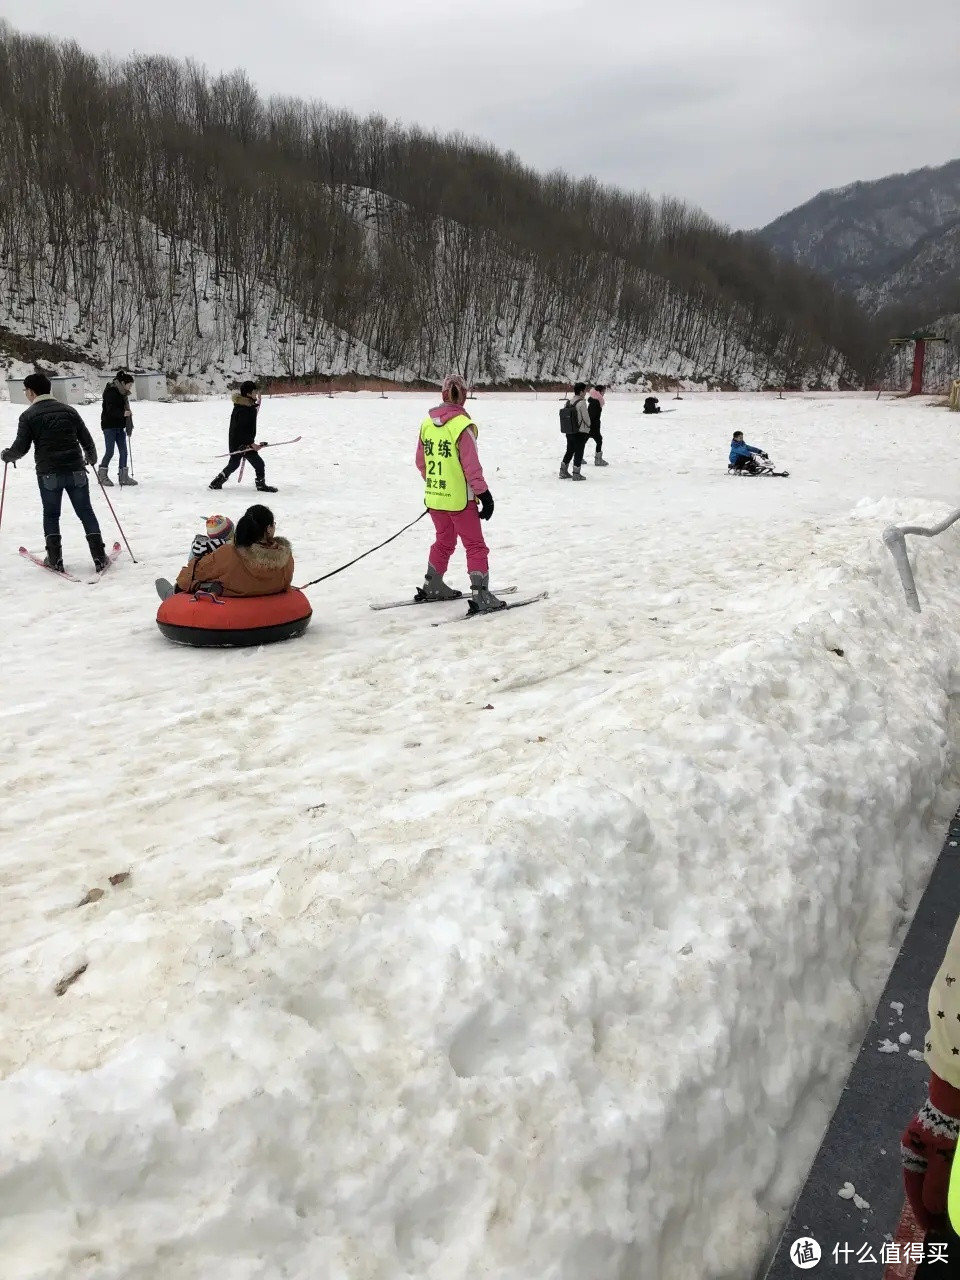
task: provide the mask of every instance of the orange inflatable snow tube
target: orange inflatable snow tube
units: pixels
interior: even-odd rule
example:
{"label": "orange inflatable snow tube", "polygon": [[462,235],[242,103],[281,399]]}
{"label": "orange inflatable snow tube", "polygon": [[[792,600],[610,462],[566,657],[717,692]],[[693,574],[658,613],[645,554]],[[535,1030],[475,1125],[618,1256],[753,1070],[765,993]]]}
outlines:
{"label": "orange inflatable snow tube", "polygon": [[173,594],[160,603],[156,621],[161,633],[171,642],[198,647],[244,647],[273,643],[302,635],[309,624],[312,614],[310,603],[302,591],[292,588],[277,594],[253,597],[216,597],[204,592]]}

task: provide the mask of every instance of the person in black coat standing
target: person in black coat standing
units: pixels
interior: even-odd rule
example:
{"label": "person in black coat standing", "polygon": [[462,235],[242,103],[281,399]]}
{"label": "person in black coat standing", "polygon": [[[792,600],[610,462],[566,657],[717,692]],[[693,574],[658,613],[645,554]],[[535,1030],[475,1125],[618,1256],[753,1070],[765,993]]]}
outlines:
{"label": "person in black coat standing", "polygon": [[249,380],[242,382],[239,394],[232,396],[233,408],[229,425],[228,448],[231,455],[226,466],[209,485],[210,489],[219,490],[230,475],[239,468],[244,460],[249,461],[256,474],[256,487],[258,491],[276,493],[277,489],[266,484],[264,463],[258,454],[262,444],[256,444],[257,419],[261,398],[255,383]]}
{"label": "person in black coat standing", "polygon": [[138,483],[129,475],[127,439],[132,435],[133,427],[132,414],[129,403],[129,396],[134,383],[132,375],[121,369],[103,391],[101,418],[101,426],[105,441],[105,450],[98,472],[101,485],[113,487],[108,475],[108,467],[115,449],[118,453],[119,471],[119,485],[124,486],[134,486]]}
{"label": "person in black coat standing", "polygon": [[596,446],[595,459],[595,465],[600,467],[610,465],[603,457],[603,442],[600,428],[602,412],[605,404],[604,395],[606,388],[605,384],[595,384],[588,396],[587,402],[591,425],[588,439],[593,440]]}
{"label": "person in black coat standing", "polygon": [[58,401],[50,394],[51,384],[45,375],[34,373],[23,380],[30,406],[20,417],[16,439],[10,447],[0,452],[0,461],[7,464],[24,457],[33,445],[37,475],[43,510],[43,523],[46,546],[45,565],[59,572],[63,572],[60,518],[62,499],[65,492],[84,528],[94,565],[99,573],[107,566],[107,557],[99,525],[91,504],[86,466],[96,466],[97,453],[91,436],[79,413],[72,407]]}

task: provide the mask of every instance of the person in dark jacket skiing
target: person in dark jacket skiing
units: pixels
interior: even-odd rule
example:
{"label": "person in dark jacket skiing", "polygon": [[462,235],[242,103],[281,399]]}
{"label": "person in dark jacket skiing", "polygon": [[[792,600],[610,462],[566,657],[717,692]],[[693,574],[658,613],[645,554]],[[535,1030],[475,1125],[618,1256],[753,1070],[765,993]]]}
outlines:
{"label": "person in dark jacket skiing", "polygon": [[34,373],[23,380],[30,405],[19,418],[18,431],[14,443],[0,453],[0,461],[6,464],[25,457],[32,444],[43,510],[43,523],[46,546],[45,566],[63,573],[62,542],[60,534],[60,515],[63,495],[66,493],[84,529],[96,570],[103,571],[108,562],[99,524],[92,508],[85,465],[96,466],[97,454],[93,440],[79,413],[72,407],[58,401],[50,394],[51,382],[45,375]]}
{"label": "person in dark jacket skiing", "polygon": [[101,485],[113,487],[108,475],[108,467],[116,448],[118,453],[119,481],[120,486],[134,486],[138,483],[129,475],[127,440],[132,434],[133,428],[132,414],[129,403],[129,396],[134,383],[132,375],[121,369],[113,380],[104,388],[102,400],[101,425],[105,441],[105,451],[97,472]]}
{"label": "person in dark jacket skiing", "polygon": [[656,395],[645,398],[643,412],[645,414],[657,414],[661,412],[659,405],[659,399]]}
{"label": "person in dark jacket skiing", "polygon": [[590,431],[588,439],[593,440],[596,446],[595,459],[595,465],[600,467],[609,465],[603,457],[602,450],[601,417],[605,402],[604,393],[606,388],[604,384],[596,384],[589,393],[587,401],[590,420]]}
{"label": "person in dark jacket skiing", "polygon": [[264,463],[258,454],[262,444],[256,444],[257,419],[261,398],[255,382],[248,380],[241,383],[240,392],[232,397],[233,405],[229,427],[228,446],[231,456],[226,466],[209,485],[210,489],[219,490],[230,475],[239,468],[244,460],[249,461],[256,474],[256,489],[262,492],[276,493],[277,489],[266,484]]}

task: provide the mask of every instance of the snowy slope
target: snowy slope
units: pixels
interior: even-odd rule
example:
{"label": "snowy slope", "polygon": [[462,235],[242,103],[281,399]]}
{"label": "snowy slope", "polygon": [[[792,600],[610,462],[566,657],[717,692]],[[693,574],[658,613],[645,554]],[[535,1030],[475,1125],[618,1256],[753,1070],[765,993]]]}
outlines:
{"label": "snowy slope", "polygon": [[[33,280],[16,283],[8,263],[0,259],[0,324],[14,333],[47,343],[66,344],[91,358],[90,369],[125,367],[156,368],[197,384],[199,390],[223,392],[229,381],[252,374],[294,375],[354,372],[409,380],[413,375],[409,369],[393,366],[352,336],[319,318],[308,319],[296,305],[260,280],[250,292],[247,315],[241,316],[228,276],[217,275],[212,258],[195,244],[171,243],[170,238],[149,225],[143,232],[139,255],[153,254],[152,268],[164,283],[171,277],[174,305],[148,305],[137,295],[130,271],[117,264],[117,246],[106,236],[96,295],[83,314],[72,295],[50,286],[51,271],[39,268]],[[0,340],[0,371],[19,378],[30,369],[4,354]],[[91,322],[90,316],[113,316],[115,324]]]}
{"label": "snowy slope", "polygon": [[[494,581],[550,590],[550,599],[521,613],[432,629],[460,605],[372,614],[368,601],[406,595],[423,574],[429,541],[426,524],[311,593],[315,621],[303,640],[257,651],[204,653],[167,646],[155,628],[153,577],[177,570],[203,514],[243,511],[253,486],[207,492],[225,436],[226,405],[140,406],[134,438],[139,489],[110,493],[141,563],[124,560],[95,588],[58,581],[15,558],[17,544],[41,545],[36,483],[26,463],[8,476],[0,561],[6,675],[0,760],[0,1187],[0,1258],[16,1280],[532,1280],[717,1280],[750,1275],[799,1185],[960,791],[955,759],[960,681],[956,531],[916,549],[924,614],[909,614],[880,532],[892,519],[933,520],[956,502],[952,417],[920,403],[845,396],[792,398],[698,395],[652,424],[629,397],[610,397],[603,424],[611,466],[577,487],[555,479],[561,444],[552,398],[480,396],[481,452],[497,505],[489,530]],[[262,412],[266,439],[304,434],[303,444],[266,455],[280,529],[294,541],[299,583],[322,574],[399,528],[421,507],[412,451],[422,397],[271,399]],[[790,480],[728,479],[725,447],[735,426],[792,470]],[[80,526],[64,516],[66,562],[85,567]],[[1,405],[0,439],[11,438],[16,411]],[[59,998],[56,983],[88,967]]]}
{"label": "snowy slope", "polygon": [[[477,383],[590,380],[613,386],[649,389],[664,379],[675,380],[684,388],[736,387],[747,391],[797,383],[832,389],[855,379],[840,352],[830,352],[822,369],[807,368],[799,372],[787,361],[762,355],[739,335],[754,332],[754,325],[731,303],[720,320],[717,309],[689,302],[681,290],[651,272],[631,272],[623,261],[606,254],[592,254],[574,310],[566,312],[559,296],[544,311],[543,297],[562,292],[551,287],[508,242],[499,243],[501,281],[510,282],[488,296],[462,263],[470,256],[460,239],[470,240],[470,231],[453,220],[436,218],[432,271],[443,293],[464,289],[464,275],[475,298],[457,325],[449,324],[439,344],[424,343],[431,351],[429,374],[440,375],[456,367]],[[337,190],[346,212],[362,228],[367,249],[374,260],[405,243],[407,205],[379,191],[348,186]],[[674,310],[694,315],[685,342],[670,338],[670,316]],[[638,293],[657,298],[661,318],[655,322],[635,314]],[[621,316],[634,314],[634,324],[623,329]],[[435,284],[423,281],[423,297],[432,292]]]}

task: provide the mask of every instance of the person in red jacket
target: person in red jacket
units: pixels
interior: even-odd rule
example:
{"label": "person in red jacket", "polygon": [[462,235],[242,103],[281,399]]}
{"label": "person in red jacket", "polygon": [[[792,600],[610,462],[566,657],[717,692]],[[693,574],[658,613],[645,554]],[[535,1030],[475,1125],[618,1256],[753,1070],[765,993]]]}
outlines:
{"label": "person in red jacket", "polygon": [[461,598],[462,593],[446,584],[443,578],[459,539],[464,544],[471,587],[470,612],[489,612],[505,608],[506,604],[490,592],[488,553],[480,522],[491,518],[494,508],[493,497],[485,480],[476,447],[477,428],[464,407],[467,391],[464,380],[455,373],[443,380],[442,403],[430,411],[421,424],[416,453],[416,465],[425,482],[425,504],[430,511],[435,530],[435,540],[430,552],[425,580],[414,599],[424,602]]}

